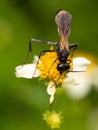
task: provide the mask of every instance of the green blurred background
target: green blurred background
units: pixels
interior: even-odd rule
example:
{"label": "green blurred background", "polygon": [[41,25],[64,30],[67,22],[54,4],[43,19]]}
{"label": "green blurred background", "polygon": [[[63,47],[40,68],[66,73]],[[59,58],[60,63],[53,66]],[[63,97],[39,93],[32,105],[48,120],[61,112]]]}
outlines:
{"label": "green blurred background", "polygon": [[[46,92],[46,88],[43,82],[38,83],[38,79],[31,80],[25,79],[19,79],[15,77],[14,72],[14,68],[18,65],[22,64],[24,62],[28,49],[28,44],[31,37],[34,38],[45,40],[55,41],[59,41],[59,37],[57,32],[57,28],[54,19],[57,10],[62,9],[68,10],[72,14],[73,18],[73,22],[71,28],[71,34],[69,38],[69,42],[78,42],[79,46],[78,51],[82,51],[98,56],[98,12],[98,0],[81,0],[83,1],[75,0],[51,0],[47,1],[41,0],[37,1],[31,0],[1,0],[0,3],[0,62],[1,60],[0,67],[0,130],[44,130],[48,129],[46,125],[42,119],[42,115],[49,107],[49,97]],[[73,100],[68,97],[65,92],[56,95],[56,100],[53,107],[56,111],[63,111],[63,117],[64,115],[63,123],[60,128],[60,130],[98,130],[98,92],[93,89],[85,98],[78,101]],[[33,51],[32,58],[34,54],[38,54],[41,50],[49,48],[48,44],[47,46],[40,45],[35,43],[33,46]],[[89,128],[90,124],[92,126]]]}

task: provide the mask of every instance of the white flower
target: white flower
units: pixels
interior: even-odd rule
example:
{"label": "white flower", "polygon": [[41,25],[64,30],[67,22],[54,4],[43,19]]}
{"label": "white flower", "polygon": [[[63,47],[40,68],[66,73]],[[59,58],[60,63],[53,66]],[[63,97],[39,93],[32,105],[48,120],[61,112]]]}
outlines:
{"label": "white flower", "polygon": [[40,75],[40,71],[36,68],[36,64],[24,64],[26,65],[21,65],[15,68],[15,71],[16,77],[29,78],[29,79],[34,77],[38,77]]}
{"label": "white flower", "polygon": [[56,87],[54,82],[52,81],[50,81],[48,87],[47,88],[47,92],[50,96],[50,105],[52,103],[54,99],[54,95],[56,91]]}
{"label": "white flower", "polygon": [[[79,100],[87,96],[88,93],[90,93],[90,91],[92,88],[93,85],[98,92],[98,66],[93,63],[92,63],[85,72],[81,73],[83,72],[75,72],[77,73],[73,72],[73,73],[71,72],[66,75],[70,78],[65,78],[63,84],[63,86],[65,90],[67,95],[74,100]],[[88,64],[85,64],[83,65],[85,69],[86,65],[88,66],[89,63],[90,65],[90,61],[85,62],[87,61],[84,62]],[[79,67],[77,67],[78,65],[77,66],[76,64],[75,70]],[[77,65],[78,63],[78,62],[77,60]],[[80,61],[79,63],[81,63]]]}
{"label": "white flower", "polygon": [[76,57],[78,58],[74,58],[72,62],[73,62],[73,71],[86,71],[86,70],[88,66],[91,62],[85,58],[83,57]]}
{"label": "white flower", "polygon": [[[56,65],[51,68],[50,71],[47,69],[46,64],[47,66],[47,63],[49,68],[51,67],[51,63],[49,64],[48,64],[49,59],[52,59],[52,61],[53,59],[52,64],[54,60],[53,58],[53,55],[55,59],[54,52],[52,53],[54,54],[52,54],[48,52],[48,55],[47,53],[45,58],[44,56],[44,60],[42,58],[42,61],[45,61],[43,64],[39,59],[39,64],[41,64],[41,68],[40,71],[37,67],[36,69],[36,62],[37,64],[36,60],[38,60],[38,57],[35,57],[34,62],[31,64],[29,64],[21,65],[15,68],[15,71],[16,77],[29,78],[29,79],[34,77],[38,77],[42,75],[45,78],[47,78],[47,74],[48,75],[48,79],[50,79],[50,81],[47,88],[47,92],[50,96],[50,104],[52,103],[54,99],[54,95],[56,91],[56,82],[54,81],[57,81],[55,75],[57,75],[59,77],[57,74],[59,74],[60,75],[58,71],[57,70]],[[82,71],[87,71],[86,70],[86,69],[90,63],[90,61],[85,58],[81,57],[77,57],[79,58],[74,58],[72,62],[73,67],[73,71],[81,71],[83,72],[77,72],[79,73],[71,72],[67,73],[68,78],[65,77],[64,81],[62,83],[64,87],[64,84],[68,84],[69,85],[69,89],[71,84],[75,85],[73,84],[77,84],[79,83],[74,80],[76,80],[75,77],[77,77],[79,74],[80,73],[83,75],[83,73],[86,73]],[[52,81],[52,74],[54,74],[54,78]],[[72,75],[74,75],[74,79],[73,80]],[[83,84],[81,81],[81,85]],[[50,58],[48,59],[47,59],[48,57]],[[55,63],[58,64],[58,63],[59,62]]]}

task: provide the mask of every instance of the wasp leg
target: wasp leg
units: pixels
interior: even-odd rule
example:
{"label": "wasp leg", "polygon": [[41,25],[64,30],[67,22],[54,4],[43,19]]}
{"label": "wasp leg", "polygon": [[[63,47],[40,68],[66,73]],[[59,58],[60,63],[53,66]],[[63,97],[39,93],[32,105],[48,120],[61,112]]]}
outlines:
{"label": "wasp leg", "polygon": [[69,49],[76,48],[78,47],[78,43],[69,43]]}
{"label": "wasp leg", "polygon": [[[42,51],[41,51],[38,57],[39,60],[41,58],[39,57],[43,54],[41,53],[50,52],[56,52],[56,50],[44,50]],[[37,65],[39,62],[38,60],[38,62]]]}
{"label": "wasp leg", "polygon": [[45,50],[41,51],[38,57],[38,61],[37,61],[35,70],[33,74],[34,75],[36,71],[37,67],[37,66],[39,63],[40,58],[42,54],[42,53],[49,52],[56,52],[56,50]]}
{"label": "wasp leg", "polygon": [[74,49],[72,51],[71,58],[72,58],[75,51],[78,46],[78,43],[70,43],[69,46],[69,50]]}
{"label": "wasp leg", "polygon": [[49,88],[53,88],[51,87],[55,86],[57,87],[57,83],[60,79],[61,78],[63,73],[58,77],[58,78],[55,82],[54,80],[54,84]]}
{"label": "wasp leg", "polygon": [[[59,43],[57,42],[45,41],[40,40],[36,39],[34,39],[32,38],[29,43],[29,49],[25,60],[24,64],[27,63],[27,62],[32,51],[32,43],[35,42],[42,44],[46,44],[55,45],[55,46]],[[49,52],[50,52],[50,51],[49,50]]]}
{"label": "wasp leg", "polygon": [[36,39],[33,39],[32,37],[31,41],[32,42],[30,43],[35,42],[43,44],[46,44],[55,45],[55,46],[59,43],[57,42],[45,41],[40,40]]}
{"label": "wasp leg", "polygon": [[84,71],[76,71],[78,70],[72,71],[74,70],[70,71],[70,70],[67,72],[86,72]]}
{"label": "wasp leg", "polygon": [[53,63],[51,65],[48,71],[48,74],[50,70],[54,64],[58,59],[59,58],[55,59]]}

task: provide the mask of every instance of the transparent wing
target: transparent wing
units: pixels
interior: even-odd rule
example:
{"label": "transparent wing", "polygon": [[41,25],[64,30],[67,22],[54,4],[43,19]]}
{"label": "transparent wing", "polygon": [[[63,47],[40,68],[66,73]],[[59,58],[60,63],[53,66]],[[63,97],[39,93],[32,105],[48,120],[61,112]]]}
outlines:
{"label": "transparent wing", "polygon": [[55,18],[55,22],[56,22],[58,28],[58,32],[61,37],[64,36],[65,36],[65,37],[69,35],[70,31],[70,27],[72,19],[72,17],[69,12],[62,10],[60,10],[57,14]]}

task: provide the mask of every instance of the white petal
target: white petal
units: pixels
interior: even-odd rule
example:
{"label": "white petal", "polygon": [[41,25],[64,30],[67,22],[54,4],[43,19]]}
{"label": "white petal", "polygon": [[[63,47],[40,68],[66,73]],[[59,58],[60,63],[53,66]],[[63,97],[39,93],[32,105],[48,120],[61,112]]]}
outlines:
{"label": "white petal", "polygon": [[88,66],[91,62],[85,58],[81,57],[76,57],[78,58],[74,58],[73,61],[73,71],[86,71],[86,70]]}
{"label": "white petal", "polygon": [[56,87],[54,82],[52,81],[50,81],[48,87],[47,88],[47,92],[50,96],[50,105],[54,100],[54,95],[56,91]]}
{"label": "white petal", "polygon": [[39,60],[37,55],[35,55],[34,58],[33,62],[35,65],[38,61]]}
{"label": "white petal", "polygon": [[75,78],[73,78],[70,76],[72,78],[66,77],[63,81],[63,85],[65,83],[67,85],[77,85],[78,84],[75,80]]}
{"label": "white petal", "polygon": [[36,63],[41,64],[41,62],[38,56],[36,54],[34,57],[33,64],[38,64]]}
{"label": "white petal", "polygon": [[91,74],[90,76],[89,73],[87,75],[86,72],[72,72],[74,73],[69,73],[68,76],[70,78],[69,82],[70,81],[69,83],[67,78],[65,78],[65,79],[63,83],[64,84],[62,84],[65,89],[66,92],[68,96],[75,100],[78,100],[83,98],[89,93],[91,89],[91,85],[93,81],[92,80]]}
{"label": "white petal", "polygon": [[[36,69],[36,65],[35,64],[25,64],[25,65],[20,65],[20,66],[18,66],[15,68],[15,75],[16,75],[16,77],[23,77],[23,78],[33,78],[33,77],[38,77],[40,75],[40,72],[38,71],[38,69]],[[35,69],[37,70],[35,71]],[[35,72],[35,73],[34,73]]]}

